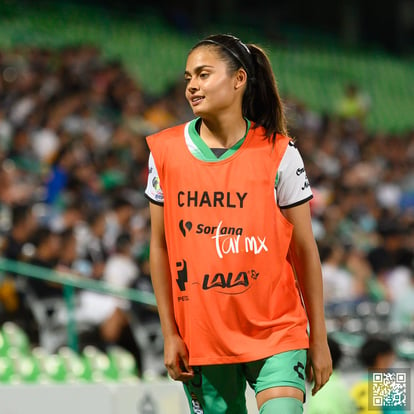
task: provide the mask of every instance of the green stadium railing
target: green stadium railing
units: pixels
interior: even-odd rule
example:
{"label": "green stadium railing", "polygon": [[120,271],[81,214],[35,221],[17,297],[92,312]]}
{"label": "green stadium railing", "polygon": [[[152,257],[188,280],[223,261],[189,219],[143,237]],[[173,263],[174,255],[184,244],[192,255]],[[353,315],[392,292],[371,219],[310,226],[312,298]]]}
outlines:
{"label": "green stadium railing", "polygon": [[30,277],[63,285],[63,297],[66,305],[68,318],[67,329],[68,346],[72,349],[78,351],[78,343],[75,316],[74,314],[75,304],[75,288],[89,290],[104,294],[118,297],[147,305],[156,306],[155,296],[150,292],[146,292],[128,288],[117,288],[103,281],[90,279],[72,273],[68,273],[49,269],[23,262],[16,261],[4,258],[0,258],[0,272],[20,275],[26,277]]}

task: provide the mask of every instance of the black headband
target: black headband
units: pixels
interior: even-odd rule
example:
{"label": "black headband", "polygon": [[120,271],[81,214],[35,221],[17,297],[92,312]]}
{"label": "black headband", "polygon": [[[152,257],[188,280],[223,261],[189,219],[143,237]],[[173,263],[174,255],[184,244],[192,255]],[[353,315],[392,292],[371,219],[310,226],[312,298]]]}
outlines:
{"label": "black headband", "polygon": [[203,39],[199,44],[208,43],[214,44],[223,48],[237,60],[245,70],[248,76],[252,80],[254,80],[254,69],[251,52],[250,51],[246,44],[245,44],[239,39],[233,36],[228,35],[228,37],[232,38],[236,43],[239,47],[238,48],[241,53],[238,53],[234,50],[228,46],[218,41],[211,39]]}

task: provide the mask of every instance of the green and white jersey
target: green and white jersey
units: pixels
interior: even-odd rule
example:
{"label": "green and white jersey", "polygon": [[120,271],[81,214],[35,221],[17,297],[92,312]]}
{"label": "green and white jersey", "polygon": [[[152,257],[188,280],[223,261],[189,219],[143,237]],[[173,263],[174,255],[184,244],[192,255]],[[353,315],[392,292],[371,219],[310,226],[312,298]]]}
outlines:
{"label": "green and white jersey", "polygon": [[[275,184],[275,198],[280,208],[290,208],[310,200],[313,196],[306,173],[303,160],[293,141],[291,141],[286,150],[280,164]],[[197,158],[203,161],[210,162],[215,162],[223,160],[231,156],[240,148],[244,141],[248,131],[252,124],[247,120],[248,127],[245,136],[238,141],[235,145],[228,149],[223,151],[219,148],[215,153],[215,150],[208,147],[197,132],[196,125],[199,117],[185,124],[185,138],[186,144],[190,152]],[[148,165],[149,169],[147,185],[145,192],[146,197],[152,202],[162,205],[164,200],[158,173],[152,156],[150,153]],[[218,151],[221,155],[217,154]]]}

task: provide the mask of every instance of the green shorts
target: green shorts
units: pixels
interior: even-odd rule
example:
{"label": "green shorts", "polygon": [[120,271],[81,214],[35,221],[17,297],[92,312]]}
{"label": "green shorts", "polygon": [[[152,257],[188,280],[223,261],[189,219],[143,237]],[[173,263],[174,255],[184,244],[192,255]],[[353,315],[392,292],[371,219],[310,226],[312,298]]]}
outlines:
{"label": "green shorts", "polygon": [[306,350],[302,349],[284,352],[261,360],[246,363],[202,366],[193,367],[195,375],[193,379],[183,384],[192,414],[247,414],[245,394],[246,390],[246,382],[250,385],[256,394],[268,388],[282,386],[288,386],[298,388],[305,393],[305,382]]}

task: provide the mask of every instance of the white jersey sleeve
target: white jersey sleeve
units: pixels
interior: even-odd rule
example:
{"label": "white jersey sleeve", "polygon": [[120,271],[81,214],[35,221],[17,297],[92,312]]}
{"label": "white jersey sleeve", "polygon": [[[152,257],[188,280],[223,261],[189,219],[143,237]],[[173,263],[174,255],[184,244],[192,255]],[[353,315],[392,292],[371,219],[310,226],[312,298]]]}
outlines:
{"label": "white jersey sleeve", "polygon": [[145,191],[145,195],[150,201],[160,205],[164,205],[164,196],[160,185],[160,181],[158,173],[155,164],[152,154],[150,154],[148,164],[148,176],[147,185]]}
{"label": "white jersey sleeve", "polygon": [[280,208],[290,208],[310,200],[313,196],[306,173],[303,160],[293,141],[291,141],[288,146],[280,164],[275,188],[276,200]]}

